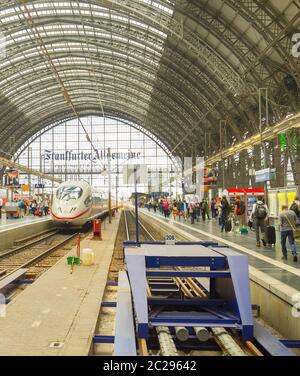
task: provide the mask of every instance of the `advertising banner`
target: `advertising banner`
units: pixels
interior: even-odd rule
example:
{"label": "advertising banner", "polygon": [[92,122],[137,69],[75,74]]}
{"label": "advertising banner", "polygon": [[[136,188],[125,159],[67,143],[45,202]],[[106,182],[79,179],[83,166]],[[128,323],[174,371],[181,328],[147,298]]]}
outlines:
{"label": "advertising banner", "polygon": [[5,173],[5,186],[10,187],[20,187],[19,180],[19,173],[17,170],[13,169],[7,169]]}

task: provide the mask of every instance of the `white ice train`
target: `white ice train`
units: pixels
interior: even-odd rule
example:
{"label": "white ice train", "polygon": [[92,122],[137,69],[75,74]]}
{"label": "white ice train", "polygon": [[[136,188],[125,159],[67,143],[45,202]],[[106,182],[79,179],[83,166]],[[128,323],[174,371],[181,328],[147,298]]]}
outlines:
{"label": "white ice train", "polygon": [[107,202],[102,199],[101,194],[94,192],[93,188],[86,181],[68,181],[60,184],[53,197],[52,207],[51,209],[52,219],[56,227],[65,228],[80,228],[82,227],[98,216],[107,209]]}

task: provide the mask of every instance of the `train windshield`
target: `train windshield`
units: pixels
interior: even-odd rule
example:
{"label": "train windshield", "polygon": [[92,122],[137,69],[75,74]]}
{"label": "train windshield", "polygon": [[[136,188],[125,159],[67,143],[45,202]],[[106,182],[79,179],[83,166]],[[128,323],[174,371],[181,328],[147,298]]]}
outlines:
{"label": "train windshield", "polygon": [[71,187],[62,187],[57,190],[56,196],[58,200],[63,200],[68,201],[73,200],[77,200],[82,196],[83,192],[83,190],[79,187],[73,186],[69,186]]}

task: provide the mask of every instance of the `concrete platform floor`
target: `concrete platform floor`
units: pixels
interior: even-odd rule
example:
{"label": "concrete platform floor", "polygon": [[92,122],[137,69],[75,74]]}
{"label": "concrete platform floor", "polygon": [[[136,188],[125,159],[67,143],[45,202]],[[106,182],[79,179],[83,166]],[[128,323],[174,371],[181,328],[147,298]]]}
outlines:
{"label": "concrete platform floor", "polygon": [[[66,258],[62,259],[35,282],[18,295],[6,308],[6,317],[0,319],[0,355],[88,355],[91,347],[92,341],[100,310],[100,306],[105,288],[120,217],[120,212],[110,226],[107,222],[103,234],[103,241],[87,239],[82,242],[82,248],[92,248],[95,252],[95,264],[91,266],[75,266],[74,274],[70,274],[70,266],[67,265]],[[75,248],[67,255],[75,255]]]}
{"label": "concrete platform floor", "polygon": [[40,217],[30,216],[26,216],[22,218],[18,218],[6,219],[7,220],[0,219],[0,232],[6,231],[12,229],[19,228],[17,227],[22,227],[25,225],[39,223],[46,221],[51,221],[51,217],[50,216]]}

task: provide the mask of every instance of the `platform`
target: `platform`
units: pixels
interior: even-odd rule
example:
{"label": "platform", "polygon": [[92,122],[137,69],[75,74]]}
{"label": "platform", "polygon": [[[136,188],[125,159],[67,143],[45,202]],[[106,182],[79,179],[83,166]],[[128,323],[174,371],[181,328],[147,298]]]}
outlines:
{"label": "platform", "polygon": [[[91,240],[91,236],[82,242],[82,248],[92,248],[95,252],[95,266],[75,266],[74,273],[70,275],[70,267],[66,262],[66,256],[44,274],[35,282],[18,295],[7,307],[6,318],[0,318],[0,355],[88,355],[90,350],[100,310],[100,306],[105,288],[119,222],[120,215],[119,213],[110,226],[108,222],[102,232],[103,240]],[[67,255],[75,255],[74,249]]]}
{"label": "platform", "polygon": [[50,216],[40,217],[27,216],[19,219],[14,219],[0,220],[0,252],[9,248],[13,246],[14,242],[19,239],[27,237],[51,228],[53,225]]}

